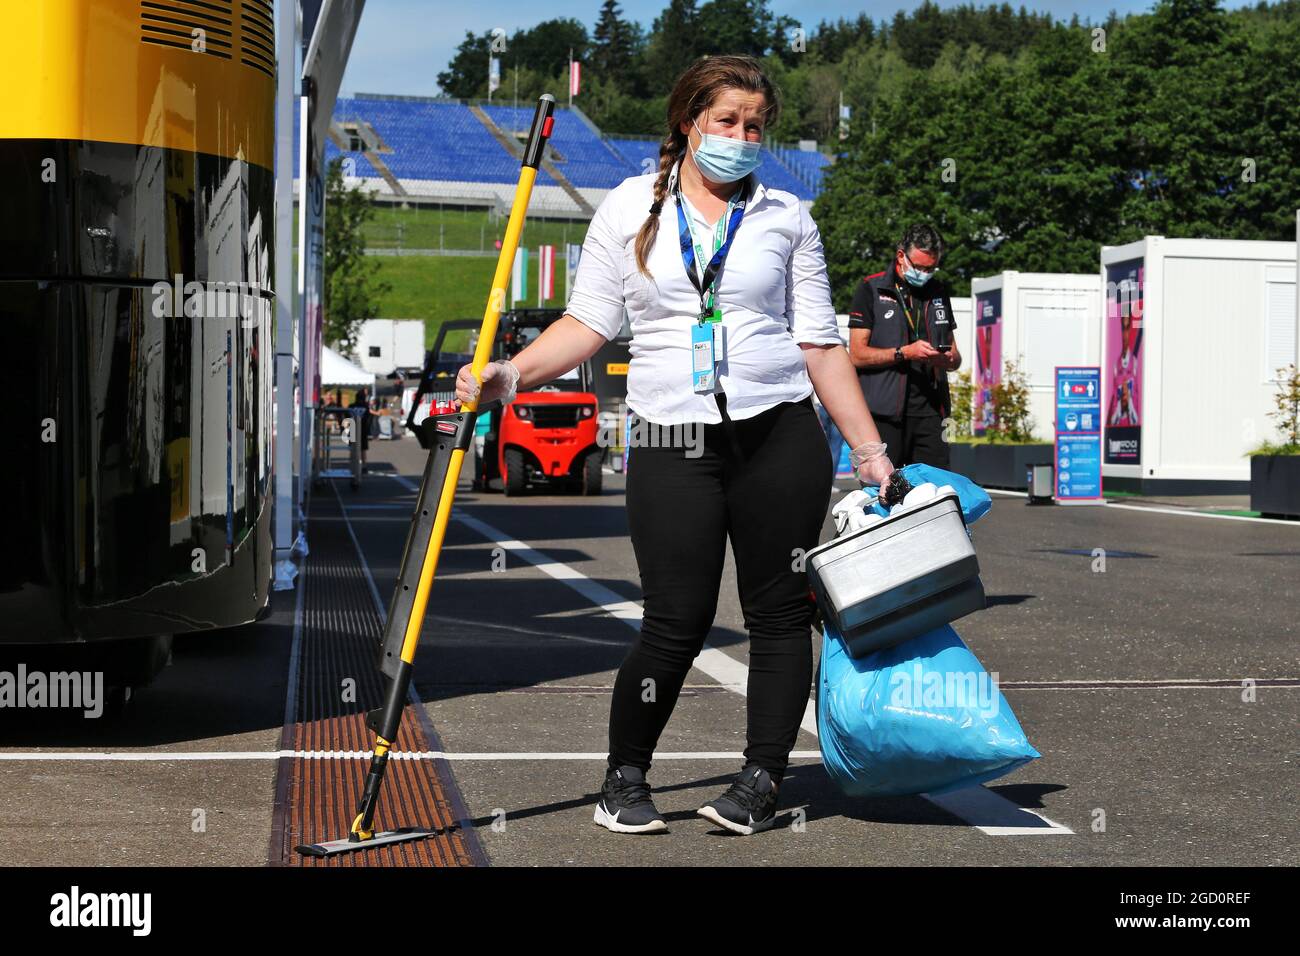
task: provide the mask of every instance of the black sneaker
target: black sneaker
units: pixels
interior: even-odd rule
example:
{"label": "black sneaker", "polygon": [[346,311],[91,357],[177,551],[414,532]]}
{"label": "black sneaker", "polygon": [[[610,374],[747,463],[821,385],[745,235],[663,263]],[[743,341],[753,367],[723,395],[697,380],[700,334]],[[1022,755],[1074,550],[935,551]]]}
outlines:
{"label": "black sneaker", "polygon": [[698,809],[698,814],[736,833],[750,835],[771,828],[775,821],[777,795],[768,772],[756,765],[749,765],[742,770],[734,782],[723,795]]}
{"label": "black sneaker", "polygon": [[644,772],[632,766],[623,766],[616,769],[608,770],[594,814],[594,822],[614,832],[627,833],[639,833],[667,831],[667,821],[657,810],[652,800]]}

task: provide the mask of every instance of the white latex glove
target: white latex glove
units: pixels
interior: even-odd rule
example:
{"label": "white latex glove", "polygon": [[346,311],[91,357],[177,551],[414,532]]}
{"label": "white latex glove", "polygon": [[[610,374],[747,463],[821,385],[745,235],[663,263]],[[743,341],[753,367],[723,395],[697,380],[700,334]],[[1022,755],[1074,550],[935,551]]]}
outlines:
{"label": "white latex glove", "polygon": [[861,511],[870,504],[869,498],[863,490],[859,489],[847,493],[843,498],[832,507],[831,514],[837,514],[851,510]]}
{"label": "white latex glove", "polygon": [[836,526],[836,532],[837,536],[844,534],[848,529],[852,513],[863,514],[863,510],[870,502],[865,492],[860,489],[848,493],[837,503],[831,508],[831,513]]}
{"label": "white latex glove", "polygon": [[868,442],[850,450],[850,460],[856,471],[857,478],[865,485],[878,485],[882,496],[885,489],[885,481],[895,469],[886,454],[886,442]]}
{"label": "white latex glove", "polygon": [[[519,370],[508,360],[490,362],[484,367],[482,373],[482,394],[478,402],[479,407],[500,398],[506,405],[515,399],[520,374]],[[456,397],[459,402],[464,403],[470,401],[480,394],[480,387],[472,372],[472,365],[468,364],[459,369],[456,381]]]}
{"label": "white latex glove", "polygon": [[[860,530],[868,526],[869,522],[867,513],[862,511],[856,511],[848,514],[848,518],[846,531],[851,532]],[[870,517],[879,517],[873,515]]]}

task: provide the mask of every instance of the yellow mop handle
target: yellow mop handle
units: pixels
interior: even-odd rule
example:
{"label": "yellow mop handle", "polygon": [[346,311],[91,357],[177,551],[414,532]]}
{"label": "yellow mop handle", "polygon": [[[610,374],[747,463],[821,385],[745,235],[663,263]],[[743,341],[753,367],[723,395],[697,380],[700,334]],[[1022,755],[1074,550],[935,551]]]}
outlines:
{"label": "yellow mop handle", "polygon": [[[543,148],[552,131],[554,100],[550,94],[543,94],[538,105],[515,192],[509,219],[471,366],[474,377],[480,383],[480,394],[461,405],[461,412],[477,412],[481,390],[481,375],[491,356],[507,288]],[[465,451],[454,448],[439,499],[430,541],[425,556],[403,642],[401,660],[412,663],[446,531]]]}

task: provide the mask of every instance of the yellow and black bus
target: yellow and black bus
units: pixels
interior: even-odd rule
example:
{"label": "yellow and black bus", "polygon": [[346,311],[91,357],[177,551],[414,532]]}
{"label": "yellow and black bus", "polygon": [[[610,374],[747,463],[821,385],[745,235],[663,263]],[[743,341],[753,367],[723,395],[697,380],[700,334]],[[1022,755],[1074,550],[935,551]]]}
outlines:
{"label": "yellow and black bus", "polygon": [[130,683],[146,682],[164,658],[172,634],[249,623],[267,608],[272,570],[273,176],[275,53],[272,0],[10,0],[0,35],[0,210],[0,331],[6,465],[0,469],[0,643],[19,645],[86,643],[123,666]]}

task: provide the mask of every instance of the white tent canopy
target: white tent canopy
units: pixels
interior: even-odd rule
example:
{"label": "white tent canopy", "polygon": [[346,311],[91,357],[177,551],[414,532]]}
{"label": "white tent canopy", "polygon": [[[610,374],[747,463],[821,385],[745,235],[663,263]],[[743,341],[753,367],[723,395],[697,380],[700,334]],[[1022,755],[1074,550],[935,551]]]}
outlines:
{"label": "white tent canopy", "polygon": [[375,375],[364,370],[346,359],[341,355],[327,346],[322,345],[321,373],[321,387],[368,388],[373,392],[375,381]]}

